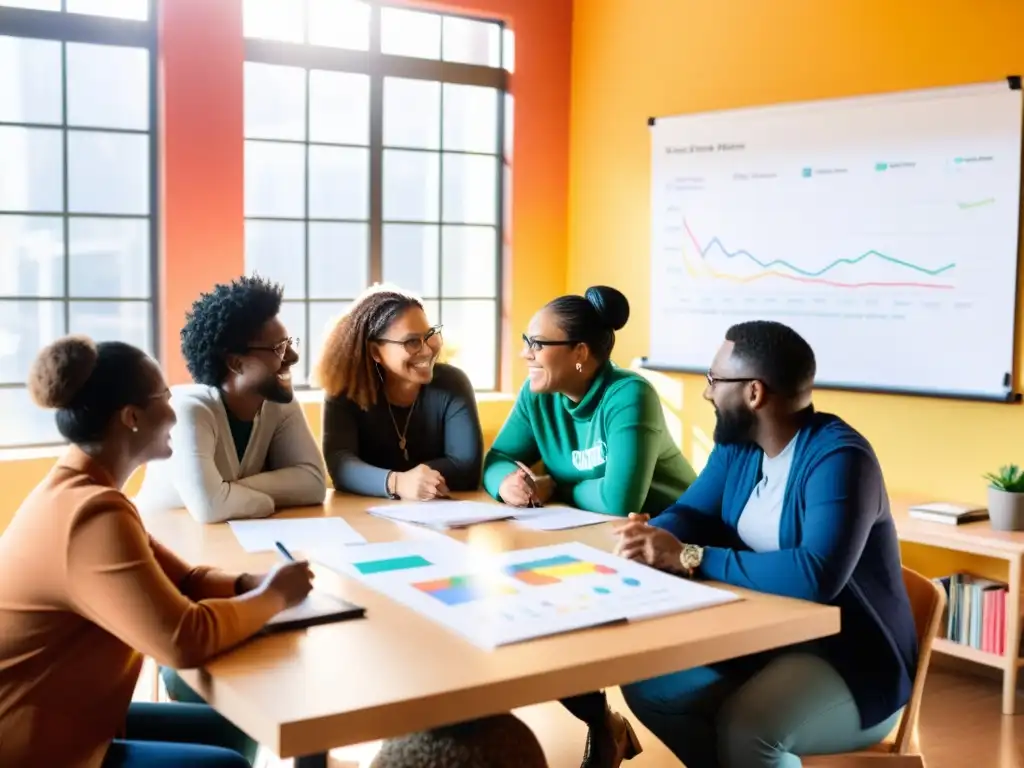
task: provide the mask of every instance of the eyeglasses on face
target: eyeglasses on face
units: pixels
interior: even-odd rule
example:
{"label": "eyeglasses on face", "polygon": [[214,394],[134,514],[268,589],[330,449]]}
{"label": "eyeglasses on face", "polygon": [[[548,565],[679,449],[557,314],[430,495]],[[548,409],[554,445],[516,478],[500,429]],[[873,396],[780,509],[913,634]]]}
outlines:
{"label": "eyeglasses on face", "polygon": [[290,337],[272,345],[250,345],[246,348],[250,351],[271,351],[281,359],[284,359],[289,349],[296,349],[300,341],[298,337]]}
{"label": "eyeglasses on face", "polygon": [[581,342],[574,340],[546,340],[528,336],[525,333],[521,335],[525,346],[529,348],[532,352],[540,352],[544,347],[555,346],[575,346]]}
{"label": "eyeglasses on face", "polygon": [[[436,325],[421,336],[415,336],[400,340],[396,340],[384,338],[379,338],[375,340],[377,343],[398,345],[402,345],[407,353],[411,355],[418,354],[423,348],[423,346],[429,344],[432,348],[436,348],[435,343],[443,341],[442,332],[443,325]],[[436,340],[433,344],[431,340]]]}
{"label": "eyeglasses on face", "polygon": [[706,374],[708,385],[713,387],[717,383],[747,383],[759,380],[753,377],[719,377],[708,371]]}

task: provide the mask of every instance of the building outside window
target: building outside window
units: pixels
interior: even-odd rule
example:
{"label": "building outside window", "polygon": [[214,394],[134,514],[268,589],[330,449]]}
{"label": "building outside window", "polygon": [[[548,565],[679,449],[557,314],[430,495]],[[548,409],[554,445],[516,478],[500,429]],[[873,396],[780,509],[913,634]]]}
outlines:
{"label": "building outside window", "polygon": [[61,442],[50,413],[32,405],[24,385],[29,367],[39,348],[67,333],[84,333],[98,340],[125,340],[155,355],[154,284],[156,213],[154,82],[155,30],[153,0],[0,0],[0,414],[0,448]]}

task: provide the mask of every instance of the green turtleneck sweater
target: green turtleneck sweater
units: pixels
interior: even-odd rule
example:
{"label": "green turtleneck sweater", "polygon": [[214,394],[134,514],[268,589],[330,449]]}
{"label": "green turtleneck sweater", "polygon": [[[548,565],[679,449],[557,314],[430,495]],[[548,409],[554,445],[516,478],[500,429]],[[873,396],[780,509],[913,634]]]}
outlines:
{"label": "green turtleneck sweater", "polygon": [[528,381],[522,388],[512,411],[485,459],[484,485],[488,493],[498,500],[501,481],[517,469],[516,460],[530,467],[540,460],[556,483],[556,500],[590,511],[622,516],[634,511],[656,514],[673,504],[695,479],[695,473],[671,437],[666,426],[660,400],[652,385],[639,374],[606,363],[598,372],[585,396],[577,404],[561,394],[535,394],[530,391]]}

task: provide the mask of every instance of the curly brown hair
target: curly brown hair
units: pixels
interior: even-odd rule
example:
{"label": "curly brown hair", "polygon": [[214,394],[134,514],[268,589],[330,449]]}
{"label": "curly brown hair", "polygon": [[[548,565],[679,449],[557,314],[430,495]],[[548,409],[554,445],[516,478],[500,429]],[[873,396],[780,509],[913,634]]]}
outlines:
{"label": "curly brown hair", "polygon": [[411,307],[423,309],[423,303],[418,298],[394,286],[386,285],[375,285],[363,293],[337,322],[326,336],[314,375],[317,383],[329,398],[343,396],[354,402],[364,411],[376,404],[380,382],[369,348],[370,343],[380,338],[393,321]]}

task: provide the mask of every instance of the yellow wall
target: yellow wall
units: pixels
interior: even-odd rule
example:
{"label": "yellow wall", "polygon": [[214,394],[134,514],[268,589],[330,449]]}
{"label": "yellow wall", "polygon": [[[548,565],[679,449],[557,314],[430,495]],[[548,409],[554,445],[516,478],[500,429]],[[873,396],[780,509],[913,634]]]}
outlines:
{"label": "yellow wall", "polygon": [[[574,10],[570,152],[570,240],[567,287],[575,292],[598,282],[617,286],[629,296],[636,315],[620,336],[616,356],[622,364],[646,353],[649,286],[649,148],[647,117],[734,107],[996,80],[1024,70],[1020,30],[1024,28],[1024,3],[1007,0],[682,0],[577,0]],[[1014,405],[985,404],[822,391],[814,398],[819,409],[838,413],[867,435],[879,453],[890,489],[978,502],[986,500],[981,474],[1011,460],[1024,464],[1024,409]],[[698,463],[713,425],[713,413],[700,397],[704,385],[699,377],[681,376],[665,382],[678,400],[684,452]]]}

